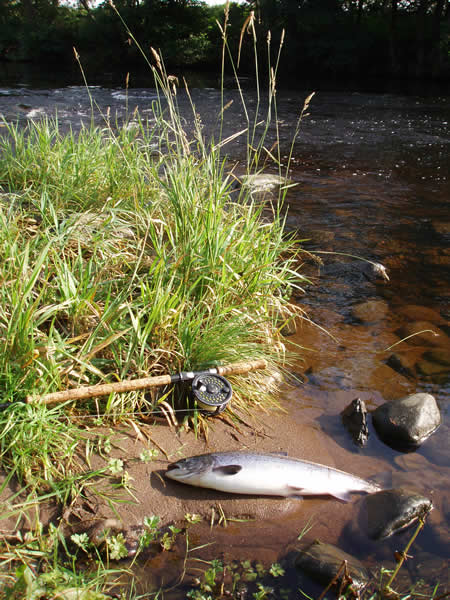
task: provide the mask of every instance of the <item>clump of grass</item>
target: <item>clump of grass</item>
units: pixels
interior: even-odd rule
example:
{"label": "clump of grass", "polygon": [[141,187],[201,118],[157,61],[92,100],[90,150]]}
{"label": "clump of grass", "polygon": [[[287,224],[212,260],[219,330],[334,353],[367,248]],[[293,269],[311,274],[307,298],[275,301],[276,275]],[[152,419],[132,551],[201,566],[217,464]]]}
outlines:
{"label": "clump of grass", "polygon": [[[57,121],[46,120],[31,124],[24,132],[14,125],[6,125],[7,132],[0,140],[0,181],[5,192],[0,207],[0,245],[5,258],[1,270],[0,309],[0,337],[4,350],[0,360],[0,378],[4,383],[5,397],[12,399],[78,385],[209,366],[242,359],[266,357],[273,368],[283,363],[277,320],[280,310],[290,311],[289,288],[299,276],[294,272],[295,243],[285,237],[280,213],[275,211],[270,221],[262,217],[262,207],[246,199],[233,200],[223,160],[213,147],[203,156],[186,151],[175,153],[165,144],[167,155],[148,153],[156,129],[140,122],[138,133],[91,127],[78,135],[60,136]],[[166,131],[166,124],[160,116],[161,132]]]}
{"label": "clump of grass", "polygon": [[75,457],[77,445],[80,440],[80,436],[77,427],[68,420],[63,418],[63,412],[61,407],[54,407],[50,409],[43,405],[32,406],[21,404],[8,408],[0,414],[0,456],[3,469],[14,473],[21,484],[26,486],[40,483],[42,488],[45,484],[49,486],[61,480],[70,478],[77,469]]}

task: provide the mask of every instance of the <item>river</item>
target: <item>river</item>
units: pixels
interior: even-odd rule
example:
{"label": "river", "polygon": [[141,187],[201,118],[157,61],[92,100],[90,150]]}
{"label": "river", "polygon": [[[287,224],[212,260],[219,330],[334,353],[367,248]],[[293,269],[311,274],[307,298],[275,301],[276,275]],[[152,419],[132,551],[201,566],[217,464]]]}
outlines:
{"label": "river", "polygon": [[[399,473],[402,480],[434,493],[435,515],[414,548],[415,559],[409,563],[408,572],[436,576],[438,563],[449,556],[450,500],[448,483],[450,474],[449,367],[426,359],[432,343],[425,337],[410,340],[388,349],[401,339],[400,328],[416,322],[421,329],[436,328],[442,333],[436,346],[449,352],[450,286],[449,137],[450,99],[447,95],[410,95],[352,90],[333,91],[330,83],[315,89],[279,90],[276,96],[278,124],[274,117],[269,129],[267,148],[279,133],[282,162],[286,165],[296,124],[306,96],[316,91],[292,149],[289,179],[296,184],[287,194],[287,229],[298,234],[306,251],[302,268],[312,282],[293,298],[329,335],[305,321],[288,340],[305,348],[295,370],[304,383],[284,389],[291,419],[300,423],[309,420],[316,431],[359,456],[379,457]],[[382,444],[372,430],[365,450],[354,448],[338,415],[353,398],[360,397],[370,407],[419,391],[432,393],[439,402],[443,423],[437,432],[413,454],[402,454]],[[63,130],[91,119],[91,103],[85,86],[43,88],[15,82],[0,89],[0,112],[6,120],[18,119],[21,123],[55,113]],[[151,103],[158,97],[152,87],[129,88],[93,86],[88,89],[95,104],[105,114],[108,106],[121,122],[138,106],[141,116],[152,118]],[[206,133],[215,130],[220,103],[220,91],[213,86],[191,89],[192,98]],[[225,116],[224,137],[246,127],[245,112],[237,89],[231,86],[224,91],[224,102],[233,101]],[[250,524],[236,525],[220,533],[221,545],[231,544],[233,536],[259,536]],[[245,134],[225,148],[237,164],[245,158],[246,139]],[[257,108],[264,117],[264,94],[260,107],[249,80],[245,84],[246,107],[253,115]],[[390,281],[373,278],[367,260],[383,264]],[[189,100],[181,89],[177,97],[189,128]],[[349,545],[342,527],[338,536],[343,546]],[[313,516],[320,520],[321,504],[316,503]],[[277,547],[282,557],[283,543],[281,534]],[[257,526],[264,540],[262,525]]]}

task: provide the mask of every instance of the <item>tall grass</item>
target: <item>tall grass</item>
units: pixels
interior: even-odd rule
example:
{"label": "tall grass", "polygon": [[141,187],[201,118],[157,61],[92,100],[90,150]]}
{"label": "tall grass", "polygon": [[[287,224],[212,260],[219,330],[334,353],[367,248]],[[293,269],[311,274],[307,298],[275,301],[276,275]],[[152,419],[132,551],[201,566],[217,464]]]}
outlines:
{"label": "tall grass", "polygon": [[[271,221],[262,218],[262,208],[250,202],[232,200],[223,162],[212,148],[208,157],[169,155],[167,161],[138,151],[149,146],[154,131],[142,126],[134,137],[94,128],[64,137],[59,136],[57,122],[48,120],[31,124],[29,133],[6,123],[7,134],[0,141],[0,176],[5,192],[0,207],[0,242],[4,258],[0,296],[0,335],[5,351],[1,358],[1,377],[5,379],[11,396],[20,399],[30,393],[42,393],[59,387],[189,368],[202,368],[219,362],[264,356],[277,363],[272,336],[277,336],[274,316],[279,305],[287,305],[286,290],[295,277],[293,243],[284,237],[282,218],[276,213]],[[101,148],[93,161],[92,148]]]}
{"label": "tall grass", "polygon": [[[190,138],[183,128],[173,78],[166,74],[161,57],[153,50],[155,65],[149,60],[158,93],[151,122],[142,120],[136,111],[121,127],[106,114],[101,127],[91,124],[78,131],[61,134],[57,117],[32,121],[24,128],[15,123],[5,123],[0,141],[0,246],[4,259],[0,272],[0,339],[3,349],[0,359],[0,375],[4,401],[13,401],[71,387],[185,370],[195,370],[245,359],[266,358],[271,372],[280,368],[286,359],[280,332],[280,315],[286,320],[296,311],[289,303],[289,291],[302,276],[295,272],[297,244],[285,235],[280,206],[273,206],[270,219],[245,186],[237,195],[222,152],[225,141],[206,141],[198,125]],[[77,408],[114,414],[116,418],[148,407],[153,402],[143,391]],[[265,387],[263,376],[254,376],[245,382],[235,381],[236,402],[245,407],[270,397],[272,389]],[[268,123],[258,145],[250,151],[248,168],[260,168],[255,153],[263,152]],[[249,145],[256,141],[256,122],[250,134]],[[271,101],[274,97],[274,84],[271,78]]]}

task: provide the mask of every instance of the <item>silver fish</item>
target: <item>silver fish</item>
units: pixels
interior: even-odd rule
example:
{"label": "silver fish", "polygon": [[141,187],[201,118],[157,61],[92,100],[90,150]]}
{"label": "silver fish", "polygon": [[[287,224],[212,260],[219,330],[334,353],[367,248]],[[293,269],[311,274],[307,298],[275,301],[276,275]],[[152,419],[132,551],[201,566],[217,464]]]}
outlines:
{"label": "silver fish", "polygon": [[348,473],[323,465],[308,461],[276,454],[262,454],[247,452],[220,452],[185,458],[169,465],[165,474],[168,478],[187,484],[237,494],[264,495],[292,497],[299,497],[309,495],[330,495],[346,502],[351,499],[350,492],[373,493],[382,490],[378,485]]}

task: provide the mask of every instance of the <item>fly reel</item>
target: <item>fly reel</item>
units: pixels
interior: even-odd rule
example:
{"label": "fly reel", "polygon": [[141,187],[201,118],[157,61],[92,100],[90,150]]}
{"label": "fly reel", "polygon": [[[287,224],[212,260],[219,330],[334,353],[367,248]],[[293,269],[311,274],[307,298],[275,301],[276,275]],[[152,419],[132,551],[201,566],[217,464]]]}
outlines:
{"label": "fly reel", "polygon": [[217,374],[203,373],[198,373],[192,381],[192,385],[191,392],[199,407],[205,412],[216,415],[224,411],[232,396],[232,389],[231,385],[225,377]]}

